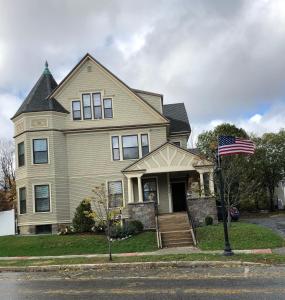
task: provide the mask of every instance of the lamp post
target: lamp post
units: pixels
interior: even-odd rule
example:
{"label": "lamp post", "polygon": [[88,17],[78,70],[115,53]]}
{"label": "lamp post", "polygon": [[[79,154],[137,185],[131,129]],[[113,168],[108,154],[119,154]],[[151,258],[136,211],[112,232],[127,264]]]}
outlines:
{"label": "lamp post", "polygon": [[231,248],[229,239],[227,223],[226,216],[225,208],[224,193],[224,183],[222,173],[221,163],[221,159],[217,151],[216,158],[216,173],[218,177],[219,181],[220,189],[220,197],[222,209],[223,224],[224,230],[224,240],[225,244],[224,253],[225,256],[230,256],[234,255]]}

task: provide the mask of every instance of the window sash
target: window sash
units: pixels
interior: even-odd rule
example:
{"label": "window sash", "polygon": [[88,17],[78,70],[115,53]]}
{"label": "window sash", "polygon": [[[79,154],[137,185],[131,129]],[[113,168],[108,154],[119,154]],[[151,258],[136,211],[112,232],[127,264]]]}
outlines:
{"label": "window sash", "polygon": [[[138,140],[138,136],[136,135],[131,135],[127,136],[122,136],[122,140],[123,158],[124,160],[131,159],[138,159],[139,157],[139,151]],[[129,139],[132,137],[136,139],[136,140],[133,146],[132,144],[132,141]],[[124,144],[129,144],[129,146],[125,146]]]}
{"label": "window sash", "polygon": [[157,182],[156,178],[148,178],[150,179],[146,179],[142,180],[143,190],[143,200],[144,202],[149,201],[153,201],[157,202]]}
{"label": "window sash", "polygon": [[104,100],[103,98],[104,112],[104,118],[113,118],[112,100],[111,98],[105,98]]}
{"label": "window sash", "polygon": [[[35,212],[50,212],[50,196],[49,185],[37,185],[34,187],[35,199]],[[41,188],[46,188],[46,191],[40,191]],[[43,194],[39,196],[38,194],[42,194],[41,193]]]}
{"label": "window sash", "polygon": [[[81,102],[79,101],[72,101],[72,108],[73,116],[73,120],[81,120]],[[79,104],[79,109],[74,106],[77,104]]]}
{"label": "window sash", "polygon": [[119,136],[113,136],[112,139],[112,154],[113,160],[120,160],[120,149],[119,140]]}
{"label": "window sash", "polygon": [[[102,119],[103,115],[102,117],[102,104],[101,93],[94,93],[92,94],[93,102],[93,107],[94,119]],[[96,96],[98,96],[99,94],[99,103],[96,101],[98,101],[98,97],[96,100]]]}
{"label": "window sash", "polygon": [[25,165],[25,155],[24,142],[22,142],[18,144],[18,166],[20,167]]}
{"label": "window sash", "polygon": [[149,143],[148,134],[142,134],[141,137],[141,141],[142,153],[142,157],[146,156],[145,155],[149,153]]}
{"label": "window sash", "polygon": [[[83,118],[86,119],[92,119],[91,101],[91,95],[89,94],[83,94],[82,97],[83,113]],[[87,104],[86,102],[87,100]]]}
{"label": "window sash", "polygon": [[26,189],[27,188],[23,187],[19,189],[19,206],[20,214],[25,214],[26,212]]}
{"label": "window sash", "polygon": [[[123,206],[123,189],[122,182],[121,180],[119,181],[112,181],[108,182],[108,186],[109,202],[109,206],[110,208],[121,207]],[[112,186],[113,184],[113,188]]]}
{"label": "window sash", "polygon": [[[33,160],[34,164],[41,164],[48,163],[48,144],[47,139],[33,139]],[[39,141],[45,141],[45,145],[43,148],[39,147],[42,150],[36,150],[37,146],[38,148],[37,143]]]}

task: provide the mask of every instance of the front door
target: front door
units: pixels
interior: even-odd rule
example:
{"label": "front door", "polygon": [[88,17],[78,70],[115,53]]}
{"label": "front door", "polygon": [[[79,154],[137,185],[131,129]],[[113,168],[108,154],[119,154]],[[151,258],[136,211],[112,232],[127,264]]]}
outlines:
{"label": "front door", "polygon": [[178,182],[174,183],[171,183],[172,195],[173,211],[175,212],[186,211],[186,199],[185,182]]}

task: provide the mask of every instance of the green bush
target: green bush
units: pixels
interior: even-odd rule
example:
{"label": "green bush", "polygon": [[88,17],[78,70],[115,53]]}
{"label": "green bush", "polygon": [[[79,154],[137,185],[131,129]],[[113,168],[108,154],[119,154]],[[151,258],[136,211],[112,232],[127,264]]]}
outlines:
{"label": "green bush", "polygon": [[118,239],[123,238],[128,236],[137,234],[143,231],[143,225],[140,221],[136,220],[126,221],[122,226],[120,223],[114,223],[110,228],[110,237],[114,239]]}
{"label": "green bush", "polygon": [[208,225],[212,225],[213,223],[213,218],[210,216],[206,216],[205,221],[205,223],[208,227]]}
{"label": "green bush", "polygon": [[90,201],[85,199],[79,205],[76,209],[76,211],[72,222],[75,232],[81,233],[88,232],[92,232],[95,222],[92,216],[92,212],[91,205]]}
{"label": "green bush", "polygon": [[141,221],[137,220],[131,220],[127,222],[128,226],[134,226],[135,230],[135,233],[139,233],[143,231],[144,227],[144,226]]}

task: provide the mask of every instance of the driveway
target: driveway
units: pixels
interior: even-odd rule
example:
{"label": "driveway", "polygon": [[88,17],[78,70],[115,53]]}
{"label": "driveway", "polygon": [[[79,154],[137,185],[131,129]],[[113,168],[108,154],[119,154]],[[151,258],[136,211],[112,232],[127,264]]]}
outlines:
{"label": "driveway", "polygon": [[248,218],[242,219],[247,222],[264,226],[269,228],[273,230],[278,233],[285,238],[285,214],[281,215],[276,215],[264,217],[252,218]]}

